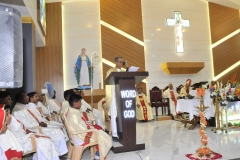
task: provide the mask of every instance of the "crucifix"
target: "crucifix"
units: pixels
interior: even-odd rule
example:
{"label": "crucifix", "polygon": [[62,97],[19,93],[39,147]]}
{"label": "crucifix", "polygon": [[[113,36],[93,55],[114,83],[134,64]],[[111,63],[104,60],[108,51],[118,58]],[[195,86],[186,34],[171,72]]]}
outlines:
{"label": "crucifix", "polygon": [[184,51],[183,38],[182,27],[188,27],[190,26],[189,21],[190,20],[182,20],[181,14],[182,13],[178,11],[174,11],[174,18],[172,19],[168,18],[166,19],[167,25],[168,26],[174,26],[175,28],[175,39],[176,49],[177,53],[183,53]]}

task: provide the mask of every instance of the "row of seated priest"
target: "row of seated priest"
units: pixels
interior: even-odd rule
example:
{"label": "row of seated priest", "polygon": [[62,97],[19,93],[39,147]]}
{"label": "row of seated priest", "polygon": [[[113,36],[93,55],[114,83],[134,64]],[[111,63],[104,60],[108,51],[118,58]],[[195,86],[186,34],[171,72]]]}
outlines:
{"label": "row of seated priest", "polygon": [[[35,159],[47,160],[51,159],[55,160],[62,159],[71,159],[71,157],[75,152],[69,149],[72,142],[74,145],[83,147],[95,142],[92,158],[95,159],[105,159],[112,145],[112,138],[104,130],[103,120],[101,112],[97,109],[93,109],[90,105],[86,103],[82,97],[84,97],[84,92],[72,89],[64,92],[64,96],[65,100],[60,104],[54,99],[54,92],[49,90],[47,95],[38,94],[37,92],[26,93],[22,91],[15,95],[16,104],[14,106],[9,92],[5,91],[0,91],[0,159],[14,159],[19,160],[29,154]],[[73,132],[81,132],[82,133],[76,134],[71,140],[69,134]],[[67,121],[68,127],[66,127],[66,123],[63,123],[62,118],[63,116]],[[82,131],[83,130],[87,131],[84,134]],[[88,130],[92,130],[92,132],[88,132]],[[98,134],[93,134],[94,131]]]}

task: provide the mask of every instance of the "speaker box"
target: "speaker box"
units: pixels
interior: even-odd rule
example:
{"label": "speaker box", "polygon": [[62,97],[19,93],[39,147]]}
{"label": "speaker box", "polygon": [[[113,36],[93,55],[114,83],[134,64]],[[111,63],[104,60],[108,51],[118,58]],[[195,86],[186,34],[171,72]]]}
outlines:
{"label": "speaker box", "polygon": [[22,87],[23,75],[23,47],[22,26],[21,16],[20,13],[15,9],[10,7],[2,6],[0,4],[0,88],[17,88]]}

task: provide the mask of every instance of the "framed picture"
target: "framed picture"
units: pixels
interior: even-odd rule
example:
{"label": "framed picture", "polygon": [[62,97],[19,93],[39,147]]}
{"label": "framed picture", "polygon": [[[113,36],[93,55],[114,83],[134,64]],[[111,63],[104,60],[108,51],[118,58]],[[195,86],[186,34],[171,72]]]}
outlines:
{"label": "framed picture", "polygon": [[44,36],[46,36],[46,0],[37,0],[37,19],[40,27]]}

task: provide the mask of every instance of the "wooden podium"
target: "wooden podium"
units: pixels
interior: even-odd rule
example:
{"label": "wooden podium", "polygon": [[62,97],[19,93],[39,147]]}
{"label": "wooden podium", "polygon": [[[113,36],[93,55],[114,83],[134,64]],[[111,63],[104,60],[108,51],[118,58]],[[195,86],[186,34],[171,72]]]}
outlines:
{"label": "wooden podium", "polygon": [[116,153],[126,152],[130,151],[143,150],[145,149],[145,144],[136,144],[136,91],[135,84],[137,84],[147,77],[148,76],[148,72],[112,72],[105,80],[105,85],[115,85],[116,102],[117,112],[117,128],[119,139],[119,143],[123,145],[124,146],[116,147],[112,147],[113,152]]}

